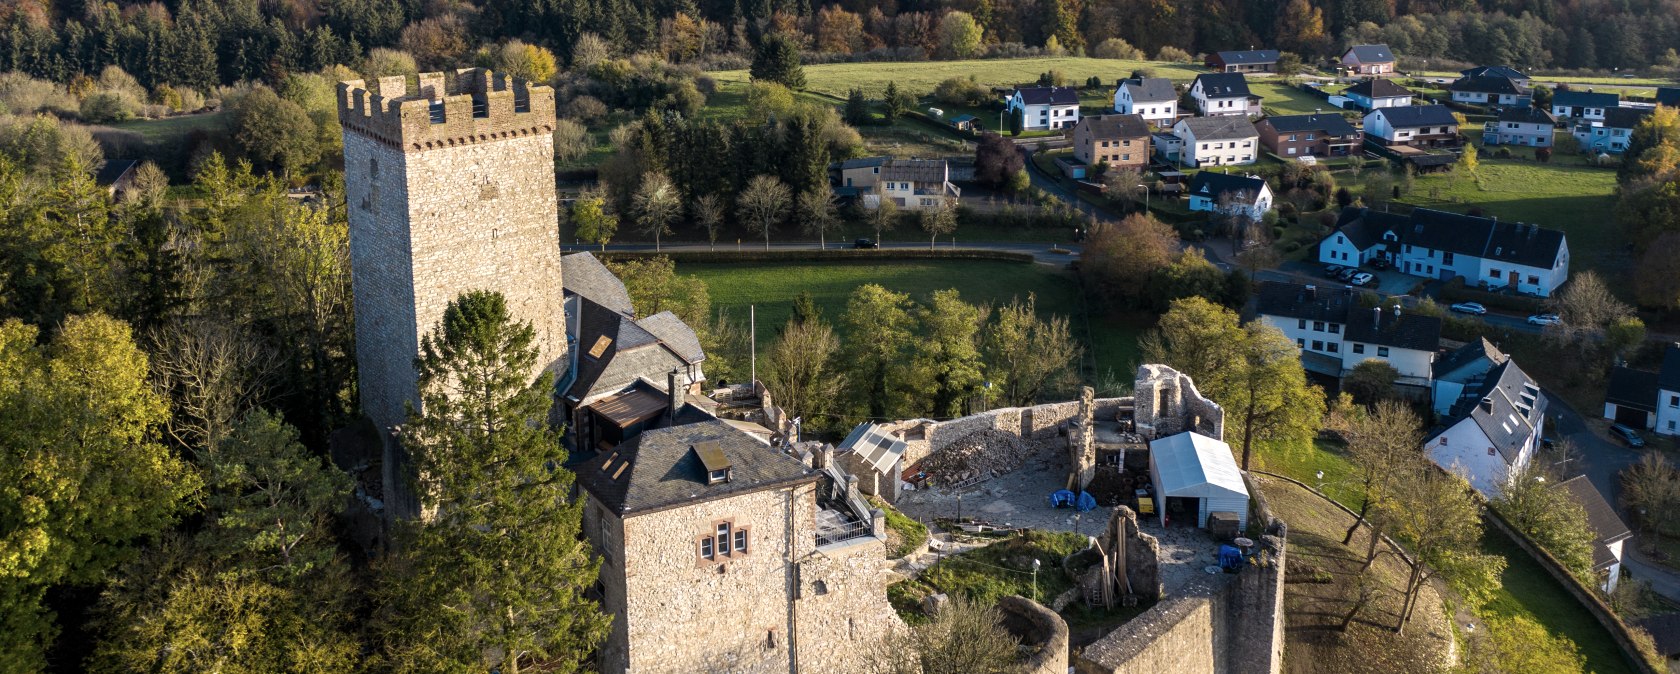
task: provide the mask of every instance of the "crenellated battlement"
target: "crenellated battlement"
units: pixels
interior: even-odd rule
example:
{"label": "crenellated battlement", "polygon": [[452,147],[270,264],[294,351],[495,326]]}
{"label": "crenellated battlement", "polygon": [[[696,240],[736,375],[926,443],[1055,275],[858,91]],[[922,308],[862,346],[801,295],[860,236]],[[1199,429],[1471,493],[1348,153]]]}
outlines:
{"label": "crenellated battlement", "polygon": [[343,81],[338,84],[339,117],[343,128],[406,152],[472,144],[554,131],[555,103],[552,87],[531,84],[484,68],[458,69],[451,83],[442,72],[420,73],[416,90],[409,91],[404,76],[379,77],[376,92],[369,91],[364,80]]}

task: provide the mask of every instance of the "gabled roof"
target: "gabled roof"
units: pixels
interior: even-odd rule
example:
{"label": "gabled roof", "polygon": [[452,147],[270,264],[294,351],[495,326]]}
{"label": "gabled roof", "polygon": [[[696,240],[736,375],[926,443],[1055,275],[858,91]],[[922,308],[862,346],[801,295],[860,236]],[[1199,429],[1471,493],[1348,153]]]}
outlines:
{"label": "gabled roof", "polygon": [[1356,306],[1354,291],[1346,288],[1320,288],[1316,286],[1276,281],[1261,281],[1256,292],[1258,314],[1305,320],[1346,323],[1350,308]]}
{"label": "gabled roof", "polygon": [[1364,251],[1381,239],[1383,234],[1391,232],[1399,243],[1463,255],[1539,268],[1552,268],[1566,243],[1564,231],[1520,223],[1501,222],[1495,219],[1416,207],[1407,217],[1361,209],[1353,217],[1345,210],[1338,228]]}
{"label": "gabled roof", "polygon": [[1632,533],[1613,508],[1584,474],[1556,484],[1554,488],[1563,490],[1582,507],[1586,514],[1587,524],[1594,534],[1594,570],[1604,570],[1619,561],[1619,557],[1611,552],[1608,545],[1631,538]]}
{"label": "gabled roof", "polygon": [[1239,97],[1248,97],[1250,93],[1245,76],[1241,73],[1213,73],[1198,75],[1191,88],[1199,83],[1206,96],[1216,98]]}
{"label": "gabled roof", "polygon": [[1207,140],[1226,140],[1258,137],[1258,133],[1251,122],[1241,116],[1224,116],[1220,117],[1193,117],[1181,119],[1178,123],[1183,125],[1198,141]]}
{"label": "gabled roof", "polygon": [[[820,475],[797,460],[723,421],[712,419],[645,431],[630,440],[580,463],[575,470],[578,484],[614,513],[621,517],[716,500],[748,493],[820,480]],[[729,464],[729,481],[708,484],[706,467],[695,446],[714,447]]]}
{"label": "gabled roof", "polygon": [[1280,50],[1246,50],[1244,51],[1223,51],[1217,52],[1218,59],[1223,63],[1229,65],[1257,65],[1275,63],[1279,60]]}
{"label": "gabled roof", "polygon": [[1203,196],[1217,201],[1220,197],[1228,193],[1246,194],[1248,198],[1242,201],[1246,204],[1251,204],[1264,191],[1269,190],[1265,180],[1255,177],[1238,174],[1227,174],[1208,171],[1202,171],[1195,174],[1190,183],[1188,194],[1192,196]]}
{"label": "gabled roof", "polygon": [[1670,344],[1665,351],[1661,367],[1659,371],[1659,378],[1658,383],[1661,390],[1680,392],[1680,345]]}
{"label": "gabled roof", "polygon": [[1384,233],[1395,230],[1407,222],[1407,216],[1381,211],[1371,211],[1357,207],[1350,207],[1343,210],[1338,219],[1337,231],[1346,236],[1359,250],[1364,251],[1381,242]]}
{"label": "gabled roof", "polygon": [[1379,108],[1369,113],[1367,118],[1373,115],[1381,115],[1395,128],[1407,128],[1442,125],[1456,125],[1457,121],[1452,115],[1451,110],[1444,105],[1434,104]]}
{"label": "gabled roof", "polygon": [[1413,92],[1387,79],[1381,78],[1370,78],[1348,88],[1344,93],[1363,96],[1369,98],[1384,98],[1407,97],[1412,96]]}
{"label": "gabled roof", "polygon": [[1073,87],[1022,87],[1015,90],[1025,105],[1078,105],[1078,93]]}
{"label": "gabled roof", "polygon": [[[1464,382],[1475,376],[1483,374],[1493,366],[1503,362],[1509,358],[1483,336],[1462,346],[1437,359],[1432,368],[1433,378],[1439,380]],[[1469,366],[1485,360],[1487,366],[1474,372],[1462,371]]]}
{"label": "gabled roof", "polygon": [[1449,86],[1449,91],[1498,94],[1526,95],[1530,93],[1527,89],[1521,86],[1510,77],[1493,75],[1477,75],[1463,77],[1456,80]]}
{"label": "gabled roof", "polygon": [[1354,45],[1344,52],[1344,56],[1351,53],[1355,59],[1362,63],[1372,63],[1391,62],[1395,60],[1392,52],[1386,44],[1374,44],[1370,45]]}
{"label": "gabled roof", "polygon": [[1619,95],[1614,93],[1569,90],[1555,92],[1552,101],[1553,106],[1613,108],[1619,106]]}
{"label": "gabled roof", "polygon": [[1344,340],[1434,353],[1439,345],[1442,322],[1441,318],[1404,312],[1396,308],[1386,310],[1379,307],[1370,309],[1350,309],[1345,321]]}
{"label": "gabled roof", "polygon": [[1606,109],[1605,119],[1601,125],[1605,128],[1618,128],[1631,130],[1654,111],[1649,108],[1627,108],[1618,107]]}
{"label": "gabled roof", "polygon": [[1606,391],[1606,402],[1623,407],[1654,413],[1659,400],[1659,373],[1635,369],[1624,366],[1616,366],[1611,370]]}
{"label": "gabled roof", "polygon": [[[619,354],[641,348],[660,344],[660,340],[627,316],[583,297],[579,303],[578,356],[573,383],[564,393],[567,398],[581,402],[594,393],[598,381]],[[663,375],[666,369],[645,374],[657,376]]]}
{"label": "gabled roof", "polygon": [[1093,139],[1124,138],[1134,138],[1150,136],[1149,124],[1138,114],[1112,114],[1110,115],[1082,116],[1077,125],[1087,127]]}
{"label": "gabled roof", "polygon": [[1548,404],[1538,385],[1510,359],[1492,369],[1482,377],[1468,382],[1459,400],[1452,406],[1446,427],[1450,428],[1467,419],[1473,420],[1507,464],[1515,462],[1536,431]]}
{"label": "gabled roof", "polygon": [[1528,75],[1508,66],[1479,66],[1460,71],[1462,75],[1468,78],[1488,76],[1506,78],[1521,81],[1530,79]]}
{"label": "gabled roof", "polygon": [[888,161],[882,168],[880,174],[882,180],[904,181],[928,183],[945,183],[949,174],[945,160],[901,159],[894,158]]}
{"label": "gabled roof", "polygon": [[139,165],[137,160],[107,160],[95,175],[95,180],[98,185],[105,186],[111,186]]}
{"label": "gabled roof", "polygon": [[1355,134],[1359,131],[1342,115],[1333,113],[1321,114],[1304,114],[1266,117],[1260,123],[1269,123],[1274,130],[1285,133],[1319,131],[1332,136],[1346,136]]}
{"label": "gabled roof", "polygon": [[877,472],[886,473],[902,458],[908,445],[889,431],[884,425],[866,422],[859,424],[836,448],[840,450],[856,452],[861,459],[867,463]]}
{"label": "gabled roof", "polygon": [[1170,497],[1199,497],[1239,495],[1245,498],[1249,495],[1228,443],[1191,431],[1150,441],[1151,460],[1155,465],[1161,484],[1155,485],[1161,494]]}
{"label": "gabled roof", "polygon": [[845,170],[863,168],[879,167],[887,163],[890,157],[884,156],[876,156],[872,157],[868,157],[849,159],[845,160],[840,163],[840,169]]}
{"label": "gabled roof", "polygon": [[676,355],[691,364],[698,363],[704,360],[706,355],[694,330],[669,310],[636,321],[637,325],[655,337]]}
{"label": "gabled roof", "polygon": [[1533,107],[1508,107],[1501,111],[1497,118],[1499,122],[1507,122],[1544,125],[1548,127],[1555,126],[1557,118],[1548,111]]}
{"label": "gabled roof", "polygon": [[1658,104],[1674,107],[1680,107],[1680,87],[1658,87],[1655,95],[1655,99]]}
{"label": "gabled roof", "polygon": [[1136,102],[1155,102],[1176,101],[1178,97],[1176,90],[1171,80],[1164,78],[1136,78],[1124,80],[1121,86],[1130,90],[1132,100]]}
{"label": "gabled roof", "polygon": [[1555,264],[1564,242],[1564,234],[1561,230],[1542,228],[1536,225],[1495,221],[1481,255],[1484,259],[1509,262],[1531,267],[1550,268]]}
{"label": "gabled roof", "polygon": [[634,315],[634,310],[631,299],[623,283],[589,251],[562,256],[562,283],[564,291],[582,297],[610,310],[626,315]]}

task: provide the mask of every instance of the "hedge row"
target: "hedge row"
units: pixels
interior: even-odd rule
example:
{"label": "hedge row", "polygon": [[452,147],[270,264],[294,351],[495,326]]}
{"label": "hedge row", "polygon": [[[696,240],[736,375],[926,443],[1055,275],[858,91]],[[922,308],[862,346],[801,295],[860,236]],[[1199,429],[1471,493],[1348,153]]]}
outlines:
{"label": "hedge row", "polygon": [[1440,292],[1441,298],[1450,302],[1461,302],[1465,301],[1476,302],[1490,308],[1497,308],[1534,314],[1543,311],[1543,299],[1487,291],[1467,286],[1460,276],[1445,284]]}
{"label": "hedge row", "polygon": [[866,260],[988,260],[1028,263],[1034,262],[1033,254],[1009,251],[971,248],[947,248],[931,249],[899,248],[869,249],[836,248],[827,250],[740,250],[694,251],[690,250],[661,252],[649,251],[622,251],[596,252],[597,256],[607,260],[666,257],[677,263],[799,262],[816,262]]}

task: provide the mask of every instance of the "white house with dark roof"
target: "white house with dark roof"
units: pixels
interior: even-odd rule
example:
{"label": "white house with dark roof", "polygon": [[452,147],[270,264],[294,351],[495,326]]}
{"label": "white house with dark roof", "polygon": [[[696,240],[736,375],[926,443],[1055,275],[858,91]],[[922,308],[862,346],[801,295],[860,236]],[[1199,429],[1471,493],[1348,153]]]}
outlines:
{"label": "white house with dark roof", "polygon": [[1611,154],[1620,154],[1628,148],[1633,128],[1647,116],[1652,113],[1652,109],[1644,108],[1618,108],[1607,109],[1602,120],[1583,119],[1575,121],[1571,132],[1583,152]]}
{"label": "white house with dark roof", "polygon": [[1431,105],[1378,108],[1365,115],[1363,125],[1365,139],[1389,146],[1406,145],[1416,147],[1456,147],[1460,144],[1458,122],[1446,105]]}
{"label": "white house with dark roof", "polygon": [[1608,110],[1619,108],[1619,95],[1614,93],[1598,93],[1590,90],[1584,91],[1569,90],[1555,92],[1551,104],[1551,113],[1560,119],[1604,121]]}
{"label": "white house with dark roof", "polygon": [[1257,313],[1260,320],[1284,333],[1300,349],[1303,367],[1310,372],[1339,378],[1345,376],[1361,363],[1373,359],[1388,363],[1400,373],[1395,384],[1423,390],[1430,384],[1442,324],[1440,318],[1404,312],[1397,307],[1364,309],[1359,304],[1357,291],[1346,287],[1333,288],[1263,280],[1256,289]]}
{"label": "white house with dark roof", "polygon": [[1462,77],[1479,77],[1486,76],[1507,78],[1525,89],[1530,85],[1530,76],[1514,68],[1507,66],[1478,66],[1460,71]]}
{"label": "white house with dark roof", "polygon": [[1480,74],[1478,75],[1467,75],[1456,80],[1448,87],[1453,102],[1469,104],[1503,106],[1529,106],[1532,100],[1532,94],[1528,87],[1507,76],[1492,74]]}
{"label": "white house with dark roof", "polygon": [[1561,490],[1573,501],[1580,505],[1585,513],[1588,526],[1593,535],[1593,570],[1598,577],[1600,589],[1607,593],[1614,592],[1619,580],[1624,542],[1632,537],[1632,532],[1616,511],[1585,475],[1579,475],[1554,485],[1552,488]]}
{"label": "white house with dark roof", "polygon": [[1245,116],[1261,114],[1261,97],[1251,94],[1245,76],[1240,73],[1199,74],[1189,89],[1190,97],[1196,102],[1199,114],[1204,117],[1225,116]]}
{"label": "white house with dark roof", "polygon": [[1406,215],[1350,207],[1342,212],[1337,228],[1319,243],[1319,261],[1329,264],[1365,263],[1380,257],[1393,264],[1397,271],[1415,276],[1445,280],[1463,276],[1467,285],[1491,288],[1510,287],[1521,293],[1547,297],[1568,279],[1569,253],[1565,234],[1558,230],[1418,207]]}
{"label": "white house with dark roof", "polygon": [[1603,418],[1637,429],[1644,428],[1662,435],[1680,436],[1680,345],[1670,343],[1665,352],[1660,369],[1655,372],[1645,371],[1619,366],[1612,370],[1607,390]]}
{"label": "white house with dark roof", "polygon": [[1183,165],[1195,167],[1230,165],[1245,165],[1255,163],[1259,153],[1259,133],[1246,117],[1231,116],[1227,117],[1192,117],[1180,119],[1173,127],[1173,135],[1182,142],[1177,156]]}
{"label": "white house with dark roof", "polygon": [[1169,126],[1178,116],[1178,94],[1172,82],[1165,78],[1136,78],[1122,80],[1115,92],[1113,108],[1117,114],[1136,114],[1157,127]]}
{"label": "white house with dark roof", "polygon": [[1273,192],[1266,181],[1258,176],[1201,171],[1192,178],[1188,191],[1188,206],[1191,211],[1215,212],[1224,215],[1240,214],[1257,222],[1274,204]]}
{"label": "white house with dark roof", "polygon": [[1484,124],[1483,143],[1489,145],[1515,145],[1531,147],[1552,147],[1556,128],[1556,118],[1546,111],[1530,107],[1509,107],[1502,110],[1495,120]]}
{"label": "white house with dark roof", "polygon": [[1351,100],[1360,110],[1369,111],[1380,108],[1392,108],[1412,105],[1413,92],[1386,78],[1369,78],[1344,90],[1341,95]]}
{"label": "white house with dark roof", "polygon": [[1022,87],[1016,89],[1008,99],[1007,108],[1009,114],[1022,114],[1022,130],[1052,130],[1072,127],[1077,123],[1080,115],[1078,92],[1072,87]]}
{"label": "white house with dark roof", "polygon": [[1451,407],[1446,419],[1427,437],[1424,449],[1438,465],[1465,478],[1471,485],[1487,497],[1496,497],[1512,475],[1528,465],[1543,439],[1547,400],[1536,383],[1512,361],[1508,360],[1467,383],[1461,396]]}
{"label": "white house with dark roof", "polygon": [[1481,378],[1494,367],[1505,362],[1509,357],[1498,349],[1486,338],[1479,337],[1463,346],[1439,356],[1434,364],[1431,396],[1434,414],[1438,417],[1449,416],[1452,407],[1462,396],[1466,385]]}
{"label": "white house with dark roof", "polygon": [[1354,75],[1368,75],[1379,76],[1395,73],[1395,56],[1386,44],[1375,44],[1373,45],[1355,45],[1348,48],[1340,58],[1341,65]]}

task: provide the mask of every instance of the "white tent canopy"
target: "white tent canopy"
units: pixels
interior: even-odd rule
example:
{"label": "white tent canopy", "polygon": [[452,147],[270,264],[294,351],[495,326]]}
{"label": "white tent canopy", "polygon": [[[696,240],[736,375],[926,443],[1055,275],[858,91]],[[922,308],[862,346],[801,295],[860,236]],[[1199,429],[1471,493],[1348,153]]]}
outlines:
{"label": "white tent canopy", "polygon": [[1151,473],[1154,484],[1157,512],[1167,513],[1166,498],[1193,498],[1198,500],[1197,527],[1205,527],[1209,512],[1232,512],[1238,515],[1240,529],[1247,526],[1249,493],[1227,443],[1193,432],[1186,432],[1151,441]]}

